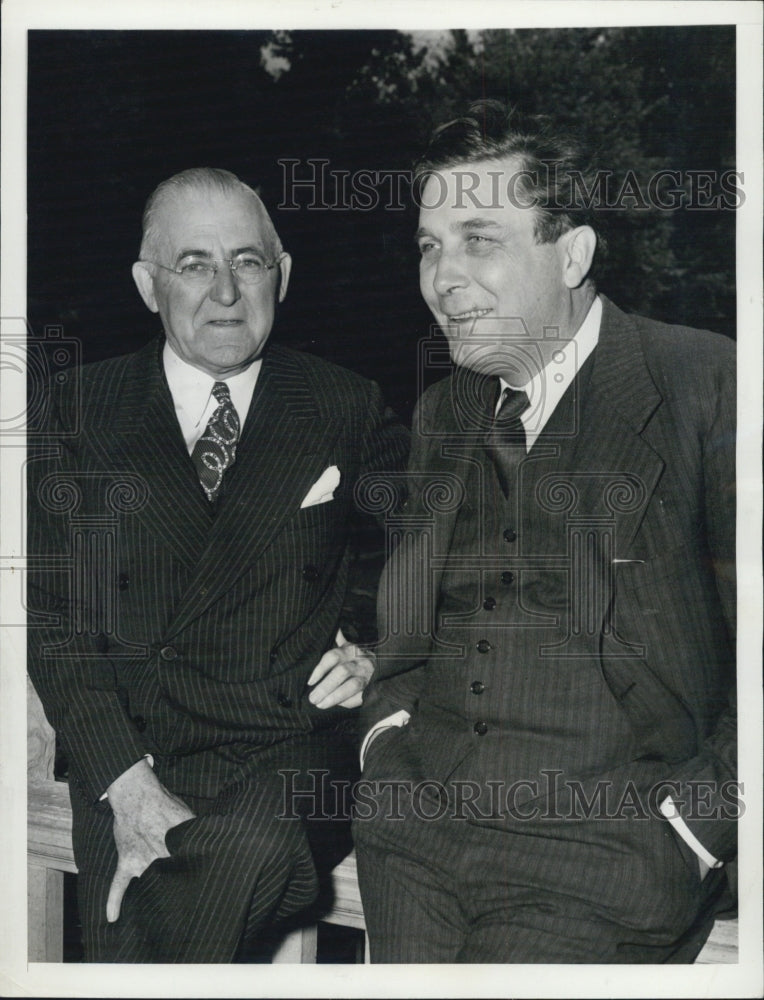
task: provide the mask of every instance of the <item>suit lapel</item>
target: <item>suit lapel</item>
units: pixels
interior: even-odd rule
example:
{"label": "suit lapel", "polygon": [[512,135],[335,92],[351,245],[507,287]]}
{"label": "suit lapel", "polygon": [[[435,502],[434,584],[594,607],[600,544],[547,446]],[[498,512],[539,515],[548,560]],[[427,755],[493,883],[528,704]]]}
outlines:
{"label": "suit lapel", "polygon": [[100,454],[105,468],[133,473],[141,477],[147,485],[147,501],[135,515],[150,533],[160,538],[186,567],[193,567],[205,545],[210,521],[205,499],[199,488],[195,470],[186,449],[174,410],[173,401],[161,367],[161,342],[154,341],[130,358],[117,400],[108,400],[104,425],[93,443],[94,450]]}
{"label": "suit lapel", "polygon": [[[458,477],[465,488],[464,502],[470,505],[469,483],[474,486],[476,465],[479,464],[486,433],[491,425],[491,411],[495,398],[497,383],[495,378],[488,377],[463,368],[457,368],[447,383],[448,393],[444,393],[438,409],[436,427],[441,435],[434,440],[438,455],[435,461],[435,467]],[[449,509],[438,517],[441,547],[435,551],[448,553],[458,513],[462,504],[449,504]]]}
{"label": "suit lapel", "polygon": [[[475,502],[470,497],[470,488],[474,487],[478,452],[490,423],[490,406],[495,396],[496,380],[463,368],[457,368],[451,377],[443,381],[429,432],[430,436],[423,466],[425,474],[420,485],[420,496],[429,483],[436,487],[434,496],[451,494],[453,488],[458,502],[435,503],[431,506],[420,500],[418,513],[429,513],[433,517],[432,560],[430,570],[431,604],[435,625],[434,613],[458,515],[462,505]],[[436,488],[439,480],[445,485],[444,491]]]}
{"label": "suit lapel", "polygon": [[572,456],[571,469],[580,470],[578,510],[615,519],[615,557],[622,558],[628,552],[666,463],[650,444],[644,431],[663,400],[651,377],[635,322],[603,297],[603,318],[590,381],[583,401],[581,427]]}
{"label": "suit lapel", "polygon": [[219,510],[208,531],[195,574],[169,628],[169,632],[179,631],[225,593],[271,542],[287,520],[295,516],[305,495],[331,459],[332,449],[340,430],[339,423],[319,411],[311,389],[295,357],[274,347],[266,354],[238,448],[236,462],[224,480],[224,496]]}

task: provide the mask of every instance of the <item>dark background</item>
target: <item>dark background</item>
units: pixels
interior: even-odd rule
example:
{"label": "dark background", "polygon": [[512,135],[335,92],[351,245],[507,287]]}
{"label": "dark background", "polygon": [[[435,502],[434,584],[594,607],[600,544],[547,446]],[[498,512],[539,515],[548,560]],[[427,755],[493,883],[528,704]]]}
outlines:
{"label": "dark background", "polygon": [[[157,331],[157,320],[140,301],[129,270],[139,251],[141,209],[155,184],[178,170],[203,165],[226,167],[260,190],[295,265],[288,296],[277,318],[274,336],[376,378],[398,412],[408,417],[417,393],[417,340],[429,334],[430,314],[419,297],[411,210],[385,208],[385,186],[373,210],[308,209],[309,193],[296,191],[297,211],[277,210],[284,197],[281,157],[301,160],[298,176],[308,176],[307,159],[328,159],[328,170],[407,170],[433,124],[450,119],[475,97],[499,97],[529,112],[542,111],[580,130],[616,175],[631,169],[643,182],[658,169],[717,171],[734,169],[735,81],[734,26],[705,27],[451,31],[417,49],[410,35],[395,31],[29,31],[28,204],[28,316],[33,336],[43,338],[51,325],[80,341],[85,362],[136,350]],[[611,253],[599,287],[625,309],[735,335],[735,212],[643,210],[612,212]]]}

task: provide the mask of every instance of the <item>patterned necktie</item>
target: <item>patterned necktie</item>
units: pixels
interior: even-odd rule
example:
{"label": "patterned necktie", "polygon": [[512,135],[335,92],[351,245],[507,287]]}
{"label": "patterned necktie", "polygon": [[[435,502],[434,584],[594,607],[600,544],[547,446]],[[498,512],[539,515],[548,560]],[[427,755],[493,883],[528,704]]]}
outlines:
{"label": "patterned necktie", "polygon": [[494,464],[499,482],[505,497],[509,498],[511,489],[515,482],[517,469],[521,461],[526,456],[526,442],[525,429],[520,416],[530,405],[527,394],[523,390],[505,389],[502,395],[499,411],[496,415],[484,442],[486,451]]}
{"label": "patterned necktie", "polygon": [[219,493],[225,472],[235,461],[236,449],[240,428],[239,417],[231,400],[228,386],[223,382],[217,382],[213,385],[212,393],[218,404],[210,419],[202,436],[193,449],[192,456],[200,481],[209,501],[215,500]]}

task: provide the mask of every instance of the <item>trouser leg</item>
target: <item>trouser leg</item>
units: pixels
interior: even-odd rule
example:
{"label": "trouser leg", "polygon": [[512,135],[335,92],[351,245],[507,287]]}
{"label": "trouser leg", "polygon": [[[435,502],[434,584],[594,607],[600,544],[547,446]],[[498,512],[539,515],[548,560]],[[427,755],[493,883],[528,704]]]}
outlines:
{"label": "trouser leg", "polygon": [[448,961],[478,963],[685,963],[693,960],[711,929],[716,874],[700,887],[694,856],[686,857],[671,828],[660,818],[635,822],[605,818],[584,823],[554,818],[499,826],[461,821],[450,814],[429,823],[404,810],[402,821],[379,815],[354,824],[361,889],[374,962]]}
{"label": "trouser leg", "polygon": [[254,936],[263,924],[286,916],[310,904],[317,893],[317,878],[302,820],[281,819],[281,785],[269,775],[258,775],[226,789],[211,804],[192,803],[197,817],[169,831],[166,843],[172,857],[155,861],[139,879],[133,879],[125,895],[119,920],[113,925],[105,921],[105,903],[111,876],[84,876],[82,897],[87,961],[112,962],[232,962],[243,935]]}
{"label": "trouser leg", "polygon": [[423,860],[431,854],[425,851],[417,860],[405,852],[404,843],[409,842],[405,822],[395,828],[399,839],[397,847],[385,840],[374,840],[370,834],[356,832],[356,851],[359,882],[370,945],[371,961],[375,963],[419,963],[455,961],[467,930],[459,902],[442,871]]}

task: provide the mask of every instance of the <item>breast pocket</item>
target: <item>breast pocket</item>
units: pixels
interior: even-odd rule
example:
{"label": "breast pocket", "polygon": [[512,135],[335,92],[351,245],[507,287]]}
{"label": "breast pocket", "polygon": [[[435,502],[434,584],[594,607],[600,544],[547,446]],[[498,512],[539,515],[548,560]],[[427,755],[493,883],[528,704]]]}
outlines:
{"label": "breast pocket", "polygon": [[315,504],[299,509],[289,523],[296,530],[307,530],[313,527],[319,527],[325,523],[330,523],[339,516],[339,510],[343,505],[337,498]]}
{"label": "breast pocket", "polygon": [[667,586],[673,586],[672,581],[676,581],[678,586],[694,571],[695,553],[686,547],[671,550],[649,559],[639,559],[618,561],[614,562],[616,594],[630,595],[639,605],[648,609],[653,607],[657,610],[666,610],[663,599]]}

